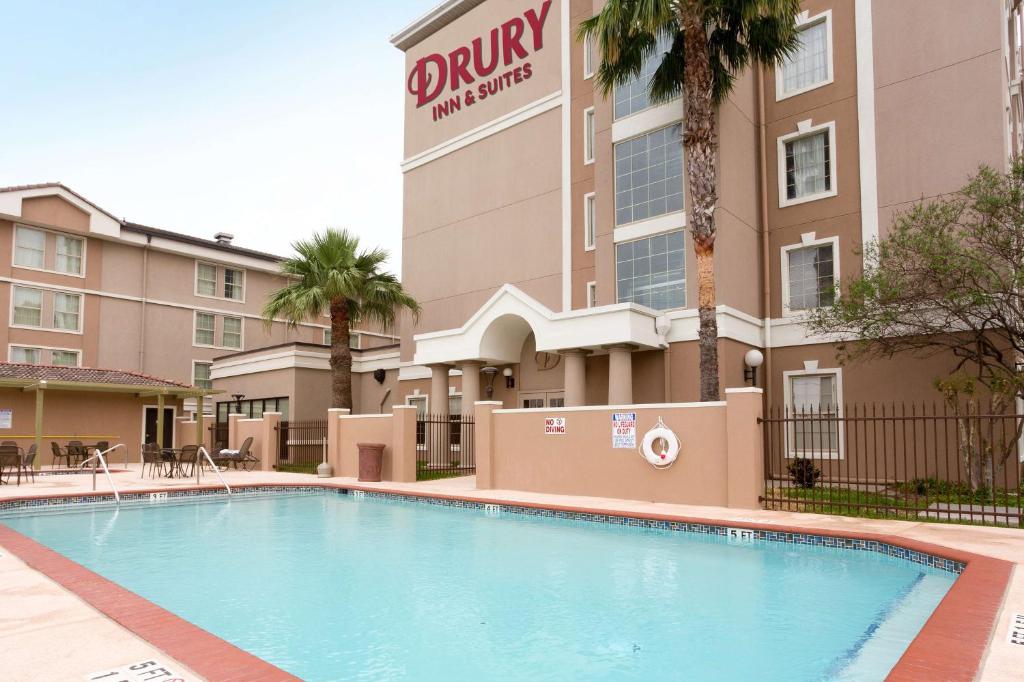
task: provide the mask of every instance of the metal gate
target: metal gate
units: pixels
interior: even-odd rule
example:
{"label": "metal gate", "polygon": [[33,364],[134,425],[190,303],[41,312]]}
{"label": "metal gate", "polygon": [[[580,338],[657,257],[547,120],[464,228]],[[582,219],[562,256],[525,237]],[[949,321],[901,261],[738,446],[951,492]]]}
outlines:
{"label": "metal gate", "polygon": [[327,420],[290,421],[281,421],[277,427],[279,436],[279,458],[277,469],[283,471],[314,473],[322,460],[327,436]]}
{"label": "metal gate", "polygon": [[426,480],[475,474],[474,429],[475,424],[472,415],[432,415],[418,415],[416,431],[417,465],[417,480]]}
{"label": "metal gate", "polygon": [[226,422],[215,422],[209,426],[210,436],[210,453],[214,454],[228,447],[229,429],[229,424]]}

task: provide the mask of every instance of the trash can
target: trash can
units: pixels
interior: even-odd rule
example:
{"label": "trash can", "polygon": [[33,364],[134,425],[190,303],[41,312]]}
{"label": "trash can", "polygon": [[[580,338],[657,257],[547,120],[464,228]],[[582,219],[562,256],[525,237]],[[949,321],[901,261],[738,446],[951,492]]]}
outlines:
{"label": "trash can", "polygon": [[357,443],[359,459],[359,467],[358,480],[362,482],[377,482],[381,481],[381,473],[384,444],[376,443]]}

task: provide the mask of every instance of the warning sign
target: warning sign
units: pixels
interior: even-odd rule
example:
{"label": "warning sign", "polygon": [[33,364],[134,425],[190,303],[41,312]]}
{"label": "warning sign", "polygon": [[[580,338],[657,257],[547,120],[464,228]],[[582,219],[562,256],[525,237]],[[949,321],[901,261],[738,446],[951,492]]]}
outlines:
{"label": "warning sign", "polygon": [[545,417],[544,424],[544,431],[545,435],[564,435],[566,432],[566,417]]}
{"label": "warning sign", "polygon": [[634,449],[637,447],[636,440],[636,433],[637,425],[635,412],[612,413],[612,447],[620,449]]}

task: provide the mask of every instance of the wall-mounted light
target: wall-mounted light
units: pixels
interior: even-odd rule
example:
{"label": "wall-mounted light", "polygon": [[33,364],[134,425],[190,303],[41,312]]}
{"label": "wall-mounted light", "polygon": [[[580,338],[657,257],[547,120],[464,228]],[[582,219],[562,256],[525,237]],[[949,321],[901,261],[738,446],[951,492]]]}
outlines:
{"label": "wall-mounted light", "polygon": [[502,373],[505,378],[506,382],[506,388],[511,389],[515,387],[515,380],[513,375],[513,371],[511,367],[507,367],[503,369]]}
{"label": "wall-mounted light", "polygon": [[379,384],[383,384],[386,377],[386,372],[383,368],[379,368],[374,370],[373,377]]}
{"label": "wall-mounted light", "polygon": [[239,394],[232,394],[232,398],[236,401],[236,413],[241,413],[241,401],[245,398],[245,394]]}
{"label": "wall-mounted light", "polygon": [[496,367],[491,366],[487,366],[481,369],[481,373],[487,378],[487,384],[485,388],[486,395],[488,399],[491,399],[493,395],[493,386],[494,380],[499,371]]}
{"label": "wall-mounted light", "polygon": [[758,349],[750,349],[744,356],[744,380],[754,386],[757,384],[757,368],[762,365],[764,358],[763,354]]}

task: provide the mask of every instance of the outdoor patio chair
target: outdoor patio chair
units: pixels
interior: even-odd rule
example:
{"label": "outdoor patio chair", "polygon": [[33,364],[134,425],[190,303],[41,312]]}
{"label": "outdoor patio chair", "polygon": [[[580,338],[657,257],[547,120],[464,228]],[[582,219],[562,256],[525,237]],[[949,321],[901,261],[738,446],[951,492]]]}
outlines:
{"label": "outdoor patio chair", "polygon": [[4,483],[4,474],[7,473],[8,484],[12,472],[17,473],[19,485],[20,483],[20,473],[23,465],[22,458],[23,456],[17,446],[5,445],[0,445],[0,483]]}
{"label": "outdoor patio chair", "polygon": [[219,452],[218,460],[222,460],[233,465],[236,470],[241,466],[245,471],[251,471],[260,460],[251,454],[249,449],[253,441],[253,437],[247,437],[243,442],[241,447],[237,450],[232,450],[224,449]]}
{"label": "outdoor patio chair", "polygon": [[72,467],[71,466],[70,456],[65,449],[61,448],[59,444],[51,440],[51,449],[53,456],[53,460],[51,468],[55,468],[59,465],[61,460],[65,460],[68,468]]}
{"label": "outdoor patio chair", "polygon": [[167,463],[162,454],[160,447],[155,443],[146,443],[143,447],[142,454],[143,464],[141,476],[145,476],[146,467],[150,466],[151,478],[159,471],[160,475],[164,475],[164,468]]}
{"label": "outdoor patio chair", "polygon": [[66,450],[69,460],[69,467],[74,466],[87,459],[88,455],[85,447],[81,440],[70,440],[67,445]]}
{"label": "outdoor patio chair", "polygon": [[109,442],[105,441],[100,441],[95,444],[95,449],[101,452],[104,452],[110,448]]}
{"label": "outdoor patio chair", "polygon": [[199,445],[186,445],[181,448],[178,458],[178,467],[182,476],[190,476],[194,474],[195,467],[197,464]]}
{"label": "outdoor patio chair", "polygon": [[31,477],[32,482],[34,482],[34,464],[37,454],[37,449],[35,444],[32,444],[27,451],[22,457],[22,466],[25,472],[26,477]]}

